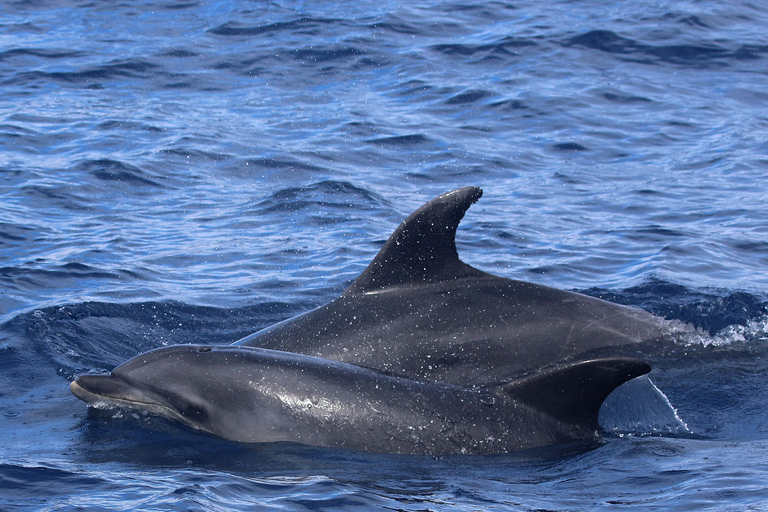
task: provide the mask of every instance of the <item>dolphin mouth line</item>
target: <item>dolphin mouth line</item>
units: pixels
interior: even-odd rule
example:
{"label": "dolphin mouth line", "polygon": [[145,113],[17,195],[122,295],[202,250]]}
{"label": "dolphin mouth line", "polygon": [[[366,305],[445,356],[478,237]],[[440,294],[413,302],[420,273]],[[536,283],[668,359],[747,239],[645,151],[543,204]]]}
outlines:
{"label": "dolphin mouth line", "polygon": [[76,381],[70,382],[70,390],[75,396],[86,402],[88,406],[97,408],[101,405],[106,405],[144,409],[150,408],[156,408],[169,409],[159,403],[145,401],[128,399],[123,397],[111,396],[107,394],[96,393],[83,387]]}
{"label": "dolphin mouth line", "polygon": [[[132,411],[138,411],[172,419],[180,422],[194,429],[209,433],[207,429],[186,418],[172,407],[163,404],[158,401],[152,401],[115,396],[108,393],[98,393],[90,390],[78,383],[81,377],[70,383],[70,390],[76,397],[86,402],[88,406],[95,409],[106,409],[111,408],[128,409]],[[110,375],[113,379],[117,379],[122,384],[129,384],[118,377]]]}
{"label": "dolphin mouth line", "polygon": [[[178,417],[184,419],[174,409],[156,400],[143,400],[138,397],[128,397],[117,392],[111,393],[107,390],[94,391],[83,385],[79,382],[86,376],[82,376],[70,383],[70,390],[74,395],[87,403],[89,407],[98,409],[115,407],[139,410],[162,415],[168,417]],[[104,377],[110,379],[110,382],[118,384],[118,392],[121,386],[130,386],[130,384],[112,374],[103,376],[93,376],[97,378]]]}

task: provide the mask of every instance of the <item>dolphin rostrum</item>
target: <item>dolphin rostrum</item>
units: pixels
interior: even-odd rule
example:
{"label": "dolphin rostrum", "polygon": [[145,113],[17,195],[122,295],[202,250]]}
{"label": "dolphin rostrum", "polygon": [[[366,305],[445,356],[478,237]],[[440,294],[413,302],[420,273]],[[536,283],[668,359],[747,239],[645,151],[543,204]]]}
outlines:
{"label": "dolphin rostrum", "polygon": [[424,454],[497,454],[566,442],[592,439],[599,435],[597,416],[602,401],[619,385],[650,370],[649,365],[633,359],[621,358],[589,360],[553,367],[503,384],[469,388],[443,383],[407,379],[340,362],[291,353],[249,347],[178,345],[153,350],[127,361],[107,375],[83,375],[70,384],[73,394],[90,404],[127,407],[148,411],[229,440],[248,443],[281,441],[383,453]]}
{"label": "dolphin rostrum", "polygon": [[240,340],[234,344],[299,353],[352,364],[408,378],[436,381],[462,386],[476,386],[509,380],[525,372],[566,361],[620,354],[619,347],[660,339],[665,336],[660,319],[642,310],[615,304],[578,293],[496,276],[477,269],[460,260],[455,245],[456,230],[467,209],[481,197],[482,191],[476,187],[466,187],[437,197],[417,210],[397,228],[367,268],[337,299],[316,309],[274,325]]}

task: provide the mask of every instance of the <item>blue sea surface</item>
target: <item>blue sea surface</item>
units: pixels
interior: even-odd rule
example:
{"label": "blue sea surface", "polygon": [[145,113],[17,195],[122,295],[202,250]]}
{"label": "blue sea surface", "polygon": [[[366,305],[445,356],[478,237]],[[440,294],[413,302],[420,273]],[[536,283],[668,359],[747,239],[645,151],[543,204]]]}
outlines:
{"label": "blue sea surface", "polygon": [[[507,511],[668,510],[768,510],[768,5],[760,1],[421,1],[335,2],[18,0],[0,3],[0,430],[0,510],[503,510]],[[457,233],[459,254],[467,263],[499,275],[577,291],[639,307],[688,326],[688,335],[648,358],[654,368],[650,377],[679,416],[681,428],[610,428],[601,442],[496,456],[387,456],[286,444],[236,445],[192,432],[157,418],[126,412],[87,409],[67,388],[81,372],[107,370],[148,349],[176,343],[227,343],[334,298],[364,269],[399,222],[428,199],[468,184],[483,187],[484,197],[469,210]]]}

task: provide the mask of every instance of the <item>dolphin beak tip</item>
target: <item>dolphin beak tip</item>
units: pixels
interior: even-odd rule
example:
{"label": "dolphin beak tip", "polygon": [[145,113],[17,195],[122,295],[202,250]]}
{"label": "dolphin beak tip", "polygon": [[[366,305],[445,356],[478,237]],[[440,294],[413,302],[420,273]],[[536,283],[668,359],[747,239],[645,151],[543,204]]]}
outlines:
{"label": "dolphin beak tip", "polygon": [[80,376],[77,380],[70,382],[70,390],[74,396],[88,403],[93,402],[96,396],[95,394],[90,392],[84,388],[80,384]]}
{"label": "dolphin beak tip", "polygon": [[70,383],[70,390],[76,397],[90,404],[107,399],[112,396],[121,396],[116,393],[120,390],[122,382],[110,375],[97,375],[85,374],[78,377]]}

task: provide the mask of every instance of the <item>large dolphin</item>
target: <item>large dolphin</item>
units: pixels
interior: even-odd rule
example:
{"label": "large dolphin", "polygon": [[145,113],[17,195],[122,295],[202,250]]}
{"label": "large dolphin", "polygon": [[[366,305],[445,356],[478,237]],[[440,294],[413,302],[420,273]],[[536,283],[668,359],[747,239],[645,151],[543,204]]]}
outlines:
{"label": "large dolphin", "polygon": [[345,363],[296,354],[249,347],[177,345],[144,353],[115,368],[109,375],[83,375],[71,384],[72,393],[88,403],[135,408],[152,412],[226,439],[245,443],[287,441],[311,445],[389,453],[426,454],[494,454],[598,437],[597,415],[602,402],[617,386],[650,370],[647,364],[633,359],[603,359],[578,362],[541,371],[502,385],[467,388],[449,384],[400,378]]}
{"label": "large dolphin", "polygon": [[397,228],[365,271],[335,300],[314,310],[274,325],[238,341],[235,345],[259,347],[304,354],[361,366],[405,377],[469,386],[507,381],[525,372],[561,362],[621,353],[620,348],[665,337],[660,319],[642,310],[612,303],[577,293],[500,277],[478,270],[460,260],[455,245],[456,230],[467,209],[481,197],[482,191],[476,187],[467,187],[439,196],[418,209]]}

